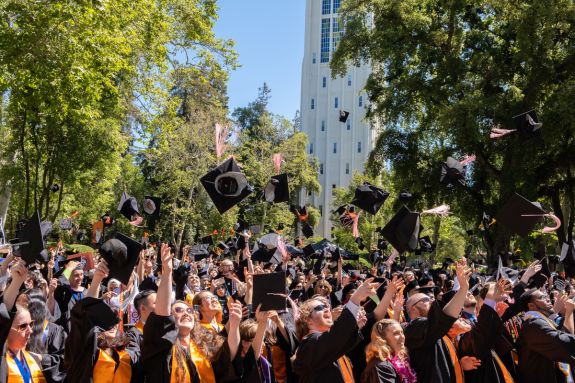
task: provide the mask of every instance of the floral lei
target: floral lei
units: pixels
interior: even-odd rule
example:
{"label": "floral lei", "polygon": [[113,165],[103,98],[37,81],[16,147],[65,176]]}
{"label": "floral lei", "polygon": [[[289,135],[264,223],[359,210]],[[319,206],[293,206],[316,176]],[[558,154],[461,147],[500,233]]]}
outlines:
{"label": "floral lei", "polygon": [[416,383],[417,379],[416,375],[412,368],[410,367],[408,358],[403,359],[395,355],[389,359],[389,363],[390,362],[400,378],[402,383]]}

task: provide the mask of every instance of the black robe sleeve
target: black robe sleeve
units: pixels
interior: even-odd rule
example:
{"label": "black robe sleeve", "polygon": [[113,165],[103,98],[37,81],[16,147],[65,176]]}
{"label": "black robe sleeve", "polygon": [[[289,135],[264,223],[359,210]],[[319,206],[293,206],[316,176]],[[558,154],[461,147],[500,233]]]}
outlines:
{"label": "black robe sleeve", "polygon": [[0,382],[7,382],[8,370],[6,362],[6,341],[8,337],[14,316],[15,316],[15,307],[10,311],[7,310],[6,306],[3,302],[3,297],[0,297],[0,345],[2,345],[2,351],[0,365]]}
{"label": "black robe sleeve", "polygon": [[384,362],[377,360],[372,360],[367,366],[361,377],[361,383],[402,383],[400,378],[393,367],[389,362]]}
{"label": "black robe sleeve", "polygon": [[405,333],[405,343],[409,350],[420,349],[433,346],[437,341],[447,334],[456,319],[445,314],[437,302],[434,302],[431,307],[427,318],[418,318],[410,323],[407,327]]}

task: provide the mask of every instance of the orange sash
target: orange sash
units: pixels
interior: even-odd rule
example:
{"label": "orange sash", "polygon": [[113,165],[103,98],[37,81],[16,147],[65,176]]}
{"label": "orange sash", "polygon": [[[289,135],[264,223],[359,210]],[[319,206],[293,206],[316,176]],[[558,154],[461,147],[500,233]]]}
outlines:
{"label": "orange sash", "polygon": [[343,356],[337,360],[338,365],[339,365],[342,376],[343,379],[345,383],[354,383],[354,381],[351,364],[350,363],[346,356]]}
{"label": "orange sash", "polygon": [[496,352],[493,350],[491,350],[492,355],[495,360],[497,363],[503,375],[503,376],[505,383],[514,383],[514,381],[510,373],[498,356]]}
{"label": "orange sash", "polygon": [[[189,353],[190,351],[190,357],[198,373],[201,383],[216,383],[214,372],[210,362],[196,346],[194,342],[190,339]],[[188,367],[185,363],[183,367],[184,373],[184,380],[178,380],[176,372],[178,368],[178,362],[176,356],[176,348],[172,347],[172,370],[170,383],[190,383],[191,379]]]}
{"label": "orange sash", "polygon": [[450,356],[453,364],[456,379],[456,383],[464,383],[464,378],[463,371],[460,364],[454,345],[449,337],[446,334],[442,339],[449,351]]}
{"label": "orange sash", "polygon": [[213,333],[218,333],[222,331],[224,327],[225,326],[220,323],[216,323],[217,327],[217,329],[215,328],[214,327],[211,322],[206,323],[204,322],[200,322],[200,325],[208,330]]}
{"label": "orange sash", "polygon": [[131,360],[129,354],[124,351],[117,351],[119,358],[119,364],[116,369],[116,361],[104,351],[100,349],[97,362],[96,363],[93,370],[93,383],[129,383],[131,378]]}
{"label": "orange sash", "polygon": [[137,329],[143,334],[144,330],[144,323],[140,320],[138,320],[134,326]]}
{"label": "orange sash", "polygon": [[[21,350],[22,355],[23,355],[26,362],[30,371],[31,379],[32,383],[46,383],[46,379],[44,377],[41,369],[38,365],[35,359],[25,350]],[[7,383],[23,383],[24,381],[21,375],[15,360],[12,357],[10,352],[6,352],[6,361],[8,369],[8,376]]]}

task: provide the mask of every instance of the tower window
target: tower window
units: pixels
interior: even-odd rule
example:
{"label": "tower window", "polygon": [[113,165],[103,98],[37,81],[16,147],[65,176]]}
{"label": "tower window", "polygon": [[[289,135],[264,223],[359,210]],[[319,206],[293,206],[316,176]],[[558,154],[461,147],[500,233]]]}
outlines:
{"label": "tower window", "polygon": [[352,77],[353,76],[349,75],[347,77],[347,85],[350,86],[352,85]]}
{"label": "tower window", "polygon": [[311,108],[312,110],[315,109],[315,99],[312,98],[311,101]]}
{"label": "tower window", "polygon": [[348,131],[351,130],[351,120],[348,118],[346,122],[346,127]]}
{"label": "tower window", "polygon": [[320,172],[321,175],[322,173],[323,175],[324,171],[323,163],[321,163],[319,168]]}
{"label": "tower window", "polygon": [[346,163],[346,174],[349,174],[350,172],[350,164],[348,163]]}
{"label": "tower window", "polygon": [[323,77],[322,80],[322,87],[324,88],[326,87],[326,83],[327,83],[326,77]]}
{"label": "tower window", "polygon": [[[323,0],[322,3],[322,14],[330,14],[331,2],[331,0]],[[339,1],[338,2],[339,4]],[[334,5],[335,7],[335,4]]]}
{"label": "tower window", "polygon": [[326,125],[326,124],[325,120],[322,120],[321,123],[321,131],[325,131]]}
{"label": "tower window", "polygon": [[337,143],[333,143],[333,153],[337,153]]}
{"label": "tower window", "polygon": [[357,147],[357,152],[360,153],[361,153],[362,148],[361,147],[361,141],[359,141]]}
{"label": "tower window", "polygon": [[309,150],[309,154],[313,154],[313,143],[310,143]]}
{"label": "tower window", "polygon": [[338,97],[335,97],[334,102],[334,107],[337,108],[339,107],[339,102]]}
{"label": "tower window", "polygon": [[317,55],[316,52],[313,52],[312,55],[312,64],[315,64],[316,62]]}
{"label": "tower window", "polygon": [[361,107],[363,106],[363,97],[360,95],[359,97],[358,106]]}

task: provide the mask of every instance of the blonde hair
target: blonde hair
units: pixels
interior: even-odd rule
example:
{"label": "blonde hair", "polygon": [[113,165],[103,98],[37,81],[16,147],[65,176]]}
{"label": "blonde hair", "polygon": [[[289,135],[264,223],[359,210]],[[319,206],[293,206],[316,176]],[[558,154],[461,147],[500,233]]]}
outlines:
{"label": "blonde hair", "polygon": [[[396,320],[390,319],[382,319],[373,325],[371,333],[371,342],[366,347],[365,351],[367,363],[376,358],[382,361],[389,359],[393,355],[393,351],[386,341],[386,333],[389,327],[393,325],[401,325]],[[397,356],[403,359],[407,357],[407,351],[404,347]]]}
{"label": "blonde hair", "polygon": [[318,301],[325,305],[330,306],[329,302],[326,298],[322,296],[317,295],[301,304],[299,309],[300,315],[296,323],[296,334],[299,340],[306,336],[309,332],[309,328],[307,322],[314,310],[312,309],[316,306],[312,303],[318,302]]}

